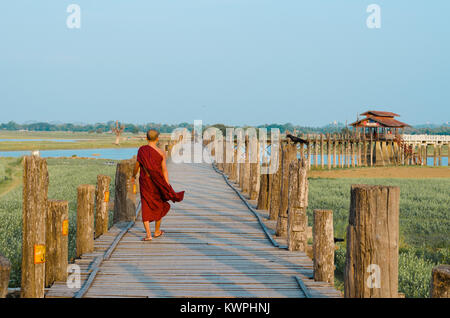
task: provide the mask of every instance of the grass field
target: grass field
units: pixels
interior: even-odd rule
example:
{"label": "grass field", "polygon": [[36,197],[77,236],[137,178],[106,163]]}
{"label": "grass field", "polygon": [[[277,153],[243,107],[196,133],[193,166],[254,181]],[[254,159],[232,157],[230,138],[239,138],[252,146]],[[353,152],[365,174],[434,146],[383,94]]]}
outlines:
{"label": "grass field", "polygon": [[[447,192],[450,187],[450,178],[423,178],[428,169],[439,172],[435,176],[448,176],[448,167],[434,168],[406,167],[390,168],[340,169],[334,170],[332,175],[326,171],[310,171],[310,185],[308,215],[310,225],[312,225],[312,210],[317,209],[333,209],[334,215],[335,237],[345,238],[350,200],[350,185],[357,183],[391,185],[400,186],[400,226],[399,289],[409,297],[428,297],[431,268],[437,264],[450,263],[450,197]],[[12,261],[11,287],[19,287],[20,283],[22,210],[21,163],[19,159],[0,158],[0,232],[0,252]],[[68,200],[70,212],[69,247],[69,258],[73,258],[75,253],[76,207],[76,189],[79,184],[95,184],[97,174],[101,173],[111,176],[114,185],[115,165],[108,165],[105,160],[61,159],[47,159],[50,179],[49,198]],[[345,243],[340,243],[340,249],[336,251],[336,286],[342,290],[342,278],[345,260]],[[404,178],[404,175],[415,176],[421,178]],[[354,178],[363,174],[365,178]]]}
{"label": "grass field", "polygon": [[[0,134],[0,139],[30,139],[30,141],[0,141],[0,151],[41,150],[72,149],[114,148],[132,148],[144,145],[146,141],[137,137],[144,137],[145,136],[126,133],[121,136],[120,143],[119,145],[115,145],[115,135],[106,133],[96,134],[98,133],[82,133],[60,132],[16,132],[2,131]],[[33,139],[73,139],[77,141],[72,142],[41,140],[31,140]]]}
{"label": "grass field", "polygon": [[[50,182],[48,195],[49,199],[57,199],[69,201],[69,259],[75,258],[76,235],[76,210],[77,186],[81,184],[96,184],[97,174],[106,174],[112,177],[111,185],[113,186],[115,177],[115,165],[108,165],[105,160],[57,159],[47,159]],[[22,229],[22,189],[21,180],[22,170],[21,160],[13,159],[0,158],[0,167],[8,167],[13,171],[19,170],[19,173],[13,178],[0,183],[0,190],[3,182],[3,192],[0,192],[0,253],[7,257],[11,261],[12,266],[10,287],[20,287],[20,280]],[[19,179],[19,183],[11,190],[11,183],[15,182]],[[112,222],[112,215],[110,215],[110,226]],[[112,188],[110,194],[114,193]],[[113,201],[113,197],[109,200]]]}
{"label": "grass field", "polygon": [[[399,291],[405,293],[407,297],[428,297],[429,287],[432,267],[438,264],[450,264],[450,197],[448,191],[450,187],[450,178],[420,179],[378,178],[310,178],[308,217],[311,226],[313,209],[329,209],[333,210],[335,237],[345,238],[350,202],[350,184],[367,184],[392,185],[400,187],[400,224]],[[342,290],[342,280],[345,262],[345,242],[340,244],[340,249],[336,251],[336,286]]]}

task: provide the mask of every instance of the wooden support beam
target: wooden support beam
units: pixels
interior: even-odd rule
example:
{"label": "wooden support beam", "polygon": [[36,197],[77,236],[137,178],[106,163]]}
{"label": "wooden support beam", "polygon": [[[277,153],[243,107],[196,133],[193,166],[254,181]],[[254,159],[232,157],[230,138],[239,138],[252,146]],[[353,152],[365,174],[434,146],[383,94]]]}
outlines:
{"label": "wooden support beam", "polygon": [[108,231],[109,215],[109,210],[108,212],[110,194],[109,190],[110,186],[111,178],[105,175],[97,175],[97,184],[95,198],[96,196],[96,205],[95,228],[95,239],[102,235]]}
{"label": "wooden support beam", "polygon": [[349,219],[349,225],[347,229],[347,241],[346,262],[344,278],[345,298],[374,298],[381,297],[398,298],[398,256],[399,234],[399,205],[400,191],[399,187],[387,186],[351,185],[351,199]]}
{"label": "wooden support beam", "polygon": [[49,179],[46,160],[37,156],[25,156],[23,162],[24,167],[23,174],[23,201],[22,205],[23,213],[22,242],[22,261],[21,284],[21,298],[44,298],[45,273],[46,229],[47,199]]}
{"label": "wooden support beam", "polygon": [[306,251],[307,243],[307,231],[308,231],[306,210],[308,205],[308,190],[307,167],[297,160],[290,162],[289,169],[289,177],[288,206],[289,210],[287,224],[287,232],[288,250],[293,251]]}
{"label": "wooden support beam", "polygon": [[10,262],[7,258],[0,254],[0,298],[5,298],[7,294],[10,276],[11,263]]}
{"label": "wooden support beam", "polygon": [[46,253],[45,276],[45,286],[51,286],[56,281],[67,281],[68,251],[69,217],[69,210],[68,201],[54,200],[48,200],[47,208],[46,231],[46,245],[47,249]]}
{"label": "wooden support beam", "polygon": [[272,174],[272,178],[270,191],[269,220],[277,220],[279,212],[280,206],[280,202],[281,180],[281,165],[282,167],[281,161],[282,157],[281,152],[281,144],[280,142],[279,147],[278,157],[274,160],[278,160],[278,168],[276,172]]}
{"label": "wooden support beam", "polygon": [[433,268],[432,273],[430,291],[430,298],[450,298],[450,265],[440,265]]}
{"label": "wooden support beam", "polygon": [[289,142],[285,142],[282,147],[282,157],[281,172],[280,181],[281,179],[280,188],[280,207],[278,215],[276,231],[276,235],[280,237],[285,237],[287,234],[288,203],[289,183],[289,166],[292,161],[298,161],[297,156],[297,150],[296,145]]}
{"label": "wooden support beam", "polygon": [[115,223],[123,221],[135,221],[136,199],[136,192],[138,192],[136,185],[131,184],[131,179],[136,161],[137,160],[132,159],[127,160],[123,160],[118,163],[116,168],[115,185],[114,212],[113,218],[113,222]]}
{"label": "wooden support beam", "polygon": [[313,244],[314,281],[324,281],[334,285],[334,255],[335,247],[334,242],[333,219],[333,210],[316,210],[314,212]]}
{"label": "wooden support beam", "polygon": [[77,189],[77,225],[76,248],[76,256],[79,257],[83,254],[93,252],[94,248],[94,215],[95,193],[95,187],[92,185],[80,185]]}

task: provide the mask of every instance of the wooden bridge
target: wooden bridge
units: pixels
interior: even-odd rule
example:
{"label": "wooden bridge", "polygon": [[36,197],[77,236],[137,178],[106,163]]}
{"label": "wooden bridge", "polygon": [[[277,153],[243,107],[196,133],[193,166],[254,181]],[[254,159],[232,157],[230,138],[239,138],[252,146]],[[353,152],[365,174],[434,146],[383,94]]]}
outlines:
{"label": "wooden bridge", "polygon": [[[81,259],[75,260],[81,271],[81,288],[68,288],[66,282],[56,282],[46,292],[45,297],[315,297],[340,297],[340,293],[327,283],[313,281],[313,263],[304,252],[291,252],[286,249],[286,240],[278,240],[274,238],[274,221],[267,220],[267,211],[258,211],[257,217],[210,164],[169,164],[169,173],[172,185],[178,190],[186,190],[185,200],[180,203],[172,204],[172,209],[163,220],[162,227],[166,232],[163,236],[156,238],[149,242],[140,241],[145,233],[139,214],[135,223],[122,222],[117,224],[106,233],[94,241],[95,252],[82,255]],[[119,234],[123,235],[116,245],[110,250]],[[256,202],[246,201],[251,207]]]}

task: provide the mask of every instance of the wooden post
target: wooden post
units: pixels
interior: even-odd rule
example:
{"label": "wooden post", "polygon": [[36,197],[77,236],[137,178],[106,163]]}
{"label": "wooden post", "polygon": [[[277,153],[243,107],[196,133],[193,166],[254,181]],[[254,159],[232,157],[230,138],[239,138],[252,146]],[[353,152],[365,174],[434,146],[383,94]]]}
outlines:
{"label": "wooden post", "polygon": [[249,137],[247,134],[245,137],[245,156],[244,171],[244,175],[242,188],[242,192],[246,194],[249,194],[250,180],[250,144]]}
{"label": "wooden post", "polygon": [[324,137],[322,133],[320,136],[320,157],[321,167],[323,170],[324,166]]}
{"label": "wooden post", "polygon": [[450,265],[440,265],[433,268],[432,272],[430,292],[430,298],[450,298]]}
{"label": "wooden post", "polygon": [[231,164],[231,169],[230,180],[232,181],[236,181],[237,179],[237,160],[237,151],[235,148],[233,151],[233,162]]}
{"label": "wooden post", "polygon": [[281,141],[279,146],[278,159],[277,157],[278,163],[278,168],[276,172],[272,175],[272,179],[270,187],[270,194],[269,215],[269,220],[277,220],[280,206],[280,201],[281,179],[281,157],[282,159],[281,150]]}
{"label": "wooden post", "polygon": [[[115,223],[123,221],[135,221],[136,205],[136,195],[134,190],[138,191],[131,183],[131,179],[135,165],[136,161],[137,160],[131,159],[127,160],[123,160],[118,163],[116,168],[115,185],[114,212],[113,218],[113,222]],[[135,186],[137,187],[137,183]]]}
{"label": "wooden post", "polygon": [[288,142],[283,145],[282,150],[282,159],[280,183],[280,207],[278,215],[276,230],[276,235],[282,237],[287,236],[288,210],[288,201],[289,179],[289,166],[292,161],[297,161],[297,150],[296,145]]}
{"label": "wooden post", "polygon": [[46,223],[47,199],[49,179],[46,160],[37,156],[25,156],[23,162],[24,167],[23,174],[23,201],[22,205],[23,213],[22,242],[22,263],[21,286],[21,298],[44,298],[45,273]]}
{"label": "wooden post", "polygon": [[11,264],[7,258],[0,254],[0,298],[5,298],[7,294],[8,290],[10,275]]}
{"label": "wooden post", "polygon": [[331,148],[330,150],[331,143],[330,138],[330,134],[328,134],[327,137],[327,167],[329,171],[331,168]]}
{"label": "wooden post", "polygon": [[289,164],[289,185],[288,202],[289,210],[287,224],[287,228],[288,236],[287,234],[288,250],[291,251],[301,251],[305,252],[307,247],[307,233],[308,229],[307,222],[307,216],[306,212],[308,203],[308,190],[307,167],[296,159]]}
{"label": "wooden post", "polygon": [[69,213],[68,201],[54,200],[48,200],[47,210],[46,231],[46,244],[47,250],[46,255],[45,274],[45,286],[49,287],[56,281],[67,281],[68,251]]}
{"label": "wooden post", "polygon": [[77,224],[76,247],[76,256],[79,257],[85,253],[89,253],[94,251],[94,215],[95,193],[95,187],[92,185],[80,185],[77,189]]}
{"label": "wooden post", "polygon": [[336,156],[337,156],[336,149],[337,146],[336,141],[336,134],[334,134],[333,139],[333,168],[336,168],[337,159]]}
{"label": "wooden post", "polygon": [[334,285],[334,253],[335,247],[334,242],[333,219],[333,210],[315,210],[314,212],[313,248],[314,279],[316,281],[323,281]]}
{"label": "wooden post", "polygon": [[362,162],[364,166],[368,166],[367,161],[367,148],[366,137],[364,133],[363,136],[363,158]]}
{"label": "wooden post", "polygon": [[344,281],[345,298],[375,298],[379,297],[398,298],[398,255],[399,233],[399,205],[400,191],[399,187],[387,186],[351,185],[351,199],[349,219],[349,224],[347,228],[347,242],[346,261]]}
{"label": "wooden post", "polygon": [[437,146],[435,142],[433,145],[433,165],[436,166],[437,166]]}
{"label": "wooden post", "polygon": [[252,162],[250,164],[249,199],[254,200],[258,199],[260,188],[260,163],[259,148],[259,144],[258,140],[255,135],[250,141],[250,157]]}
{"label": "wooden post", "polygon": [[306,146],[307,155],[308,167],[309,168],[311,164],[311,142],[309,138],[309,135],[307,135],[308,144]]}
{"label": "wooden post", "polygon": [[109,199],[110,195],[109,190],[111,178],[105,175],[97,175],[96,201],[96,206],[95,229],[95,238],[97,238],[108,231],[109,215],[108,207],[109,205]]}

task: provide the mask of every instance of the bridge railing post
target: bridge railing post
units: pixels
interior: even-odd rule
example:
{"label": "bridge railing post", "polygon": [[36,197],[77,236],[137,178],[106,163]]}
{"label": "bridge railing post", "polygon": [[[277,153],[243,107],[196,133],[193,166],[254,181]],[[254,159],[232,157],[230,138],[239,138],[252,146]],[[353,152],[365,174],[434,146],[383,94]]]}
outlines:
{"label": "bridge railing post", "polygon": [[335,248],[334,243],[333,218],[333,210],[316,210],[314,212],[313,244],[314,280],[327,282],[333,285],[334,283],[334,252]]}
{"label": "bridge railing post", "polygon": [[308,230],[307,221],[307,216],[306,212],[308,203],[308,182],[307,175],[308,165],[303,161],[293,160],[289,166],[289,177],[288,208],[289,210],[287,224],[287,232],[288,250],[293,251],[306,251],[307,247],[307,234]]}
{"label": "bridge railing post", "polygon": [[349,219],[349,224],[347,228],[347,240],[346,260],[344,280],[344,294],[346,298],[375,298],[379,297],[398,298],[398,255],[399,233],[399,202],[400,192],[399,187],[387,186],[352,185]]}
{"label": "bridge railing post", "polygon": [[24,167],[23,174],[23,201],[22,205],[23,213],[22,242],[22,261],[21,284],[21,298],[44,298],[45,273],[46,229],[47,197],[49,180],[46,160],[37,156],[25,156],[23,162]]}
{"label": "bridge railing post", "polygon": [[10,276],[11,264],[10,262],[7,258],[0,254],[0,298],[5,298],[7,294]]}
{"label": "bridge railing post", "polygon": [[111,179],[109,176],[103,175],[97,175],[97,184],[95,196],[96,200],[96,205],[95,228],[95,238],[97,238],[108,231],[109,215],[109,206],[110,194],[109,190]]}
{"label": "bridge railing post", "polygon": [[450,298],[450,265],[440,265],[433,268],[431,277],[430,292],[430,298]]}
{"label": "bridge railing post", "polygon": [[135,159],[130,159],[126,160],[122,160],[117,164],[115,180],[115,186],[114,209],[113,222],[115,223],[123,221],[134,221],[136,216],[135,214],[136,208],[136,194],[138,191],[137,187],[137,183],[133,185],[131,182],[131,179],[136,161]]}
{"label": "bridge railing post", "polygon": [[83,254],[93,252],[94,248],[94,215],[95,193],[95,187],[92,185],[80,185],[77,189],[77,223],[76,246],[76,254],[78,258]]}
{"label": "bridge railing post", "polygon": [[47,248],[45,270],[45,286],[50,286],[56,281],[65,281],[67,278],[68,252],[68,236],[69,228],[68,201],[56,200],[48,200],[47,211],[46,234],[46,244]]}
{"label": "bridge railing post", "polygon": [[282,144],[281,158],[280,177],[280,190],[279,207],[276,230],[276,235],[284,238],[287,234],[288,212],[289,188],[289,175],[290,163],[294,161],[298,161],[297,156],[297,149],[296,144],[287,141]]}

